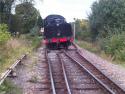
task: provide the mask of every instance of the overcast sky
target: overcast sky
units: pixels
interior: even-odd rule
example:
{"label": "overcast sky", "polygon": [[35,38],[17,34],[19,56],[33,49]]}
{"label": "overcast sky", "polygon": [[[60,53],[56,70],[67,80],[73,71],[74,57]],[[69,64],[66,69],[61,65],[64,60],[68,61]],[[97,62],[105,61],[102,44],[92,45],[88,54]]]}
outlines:
{"label": "overcast sky", "polygon": [[87,16],[90,12],[91,10],[90,8],[93,2],[97,0],[43,0],[43,2],[40,2],[40,0],[35,0],[36,2],[36,8],[40,11],[42,18],[44,18],[48,15],[53,14],[59,14],[65,17],[68,22],[73,21],[73,18],[78,18],[80,19],[87,18]]}

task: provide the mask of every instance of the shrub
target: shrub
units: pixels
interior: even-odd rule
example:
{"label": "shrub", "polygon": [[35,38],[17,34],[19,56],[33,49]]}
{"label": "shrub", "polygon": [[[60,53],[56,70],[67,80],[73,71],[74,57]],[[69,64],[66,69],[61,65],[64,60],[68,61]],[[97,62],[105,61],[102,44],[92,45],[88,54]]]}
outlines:
{"label": "shrub", "polygon": [[103,50],[108,54],[111,54],[116,60],[116,58],[121,60],[125,60],[125,48],[124,50],[125,46],[125,33],[121,33],[123,34],[115,34],[111,36],[100,40],[100,45]]}
{"label": "shrub", "polygon": [[22,94],[22,92],[19,87],[15,85],[8,79],[6,79],[2,85],[0,87],[0,94]]}
{"label": "shrub", "polygon": [[10,38],[11,35],[10,34],[8,31],[8,28],[6,24],[0,24],[0,44],[6,43]]}
{"label": "shrub", "polygon": [[35,36],[39,34],[39,30],[38,26],[36,26],[30,30],[30,34],[31,36]]}
{"label": "shrub", "polygon": [[117,49],[115,54],[116,56],[115,57],[120,60],[123,61],[125,61],[125,49],[124,49],[117,51]]}
{"label": "shrub", "polygon": [[93,33],[93,38],[95,39],[99,36],[97,35],[101,35],[104,39],[106,35],[107,37],[109,32],[111,33],[115,33],[117,31],[113,29],[117,28],[115,29],[121,29],[122,32],[125,32],[125,23],[124,25],[125,19],[125,12],[122,11],[125,11],[125,0],[96,0],[93,4],[91,8],[92,12],[89,14],[89,18],[90,28]]}
{"label": "shrub", "polygon": [[32,45],[34,49],[38,48],[41,44],[40,44],[42,37],[35,36],[32,40]]}
{"label": "shrub", "polygon": [[80,40],[91,41],[91,37],[89,36],[91,36],[91,32],[87,31],[79,31],[81,32],[76,32],[76,39]]}

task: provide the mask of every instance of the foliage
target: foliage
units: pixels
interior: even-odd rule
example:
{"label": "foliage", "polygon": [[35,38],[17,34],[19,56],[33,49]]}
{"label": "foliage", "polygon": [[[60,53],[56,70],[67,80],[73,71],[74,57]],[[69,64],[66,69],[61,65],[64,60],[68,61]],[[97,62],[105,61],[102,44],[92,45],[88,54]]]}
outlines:
{"label": "foliage", "polygon": [[75,29],[76,33],[75,31],[76,35],[76,39],[83,40],[91,40],[89,39],[90,37],[91,32],[90,34],[89,30],[89,25],[88,20],[82,19],[75,19],[77,20],[75,21],[76,22],[71,24],[73,25],[72,28],[73,26],[74,28],[74,24],[75,24]]}
{"label": "foliage", "polygon": [[[93,38],[102,37],[104,38],[108,36],[109,32],[110,34],[113,33],[113,34],[117,32],[116,31],[120,32],[121,31],[124,32],[125,30],[125,23],[124,25],[125,19],[125,1],[123,0],[99,0],[95,2],[94,2],[91,9],[92,9],[92,13],[89,16],[90,27],[93,35]],[[120,31],[118,31],[119,29]]]}
{"label": "foliage", "polygon": [[91,41],[90,35],[91,37],[91,32],[87,31],[82,31],[80,32],[76,32],[76,39],[81,40]]}
{"label": "foliage", "polygon": [[123,34],[115,34],[109,37],[102,39],[100,43],[101,43],[101,47],[107,54],[111,54],[113,58],[114,56],[114,60],[115,59],[125,60],[125,56],[124,58],[125,54],[125,47],[124,49],[125,45],[125,33],[121,33]]}
{"label": "foliage", "polygon": [[95,53],[99,53],[100,51],[100,47],[93,43],[84,41],[77,41],[77,44],[81,47]]}
{"label": "foliage", "polygon": [[11,33],[18,32],[20,31],[22,27],[21,28],[22,25],[20,17],[17,15],[11,15],[11,22],[10,29]]}
{"label": "foliage", "polygon": [[24,54],[31,54],[32,51],[38,47],[39,47],[41,39],[41,38],[37,36],[33,36],[33,37],[29,35],[21,35],[20,38],[12,38],[9,40],[8,41],[5,45],[4,43],[4,46],[0,46],[0,54],[1,52],[0,57],[0,73],[4,72],[7,68],[11,66],[18,58]]}
{"label": "foliage", "polygon": [[39,35],[39,28],[40,27],[36,26],[30,30],[30,35],[33,36]]}
{"label": "foliage", "polygon": [[25,39],[32,41],[31,44],[31,45],[33,48],[34,49],[38,48],[41,44],[41,41],[42,37],[37,35],[32,36],[31,34],[27,34],[25,37],[27,38]]}
{"label": "foliage", "polygon": [[35,26],[37,22],[37,18],[38,18],[40,14],[39,13],[36,9],[37,8],[34,8],[32,3],[28,2],[25,2],[16,6],[16,14],[19,18],[21,22],[20,25],[21,27],[19,31],[21,31],[21,33],[28,33],[30,30],[31,29]]}
{"label": "foliage", "polygon": [[44,27],[43,26],[43,20],[41,16],[39,16],[37,22],[37,26],[40,28]]}
{"label": "foliage", "polygon": [[0,11],[2,14],[4,7],[4,2],[0,1]]}
{"label": "foliage", "polygon": [[116,56],[115,58],[119,59],[117,60],[125,61],[125,49],[121,49],[123,50],[116,51],[115,57]]}
{"label": "foliage", "polygon": [[0,94],[22,94],[21,91],[21,90],[18,89],[20,88],[16,88],[18,87],[13,84],[12,83],[12,82],[7,79],[6,79],[2,85],[0,87]]}
{"label": "foliage", "polygon": [[0,24],[3,23],[7,24],[10,29],[11,19],[11,14],[12,6],[14,2],[14,0],[1,0],[0,3]]}
{"label": "foliage", "polygon": [[41,43],[41,38],[43,37],[39,37],[37,36],[35,37],[34,37],[32,41],[32,45],[35,49],[39,47],[40,47]]}
{"label": "foliage", "polygon": [[[4,23],[8,25],[8,29],[10,33],[11,31],[12,35],[13,33],[15,34],[17,32],[21,34],[22,33],[29,33],[32,28],[35,28],[33,27],[37,25],[37,27],[38,25],[40,29],[42,25],[42,18],[41,18],[39,13],[36,9],[33,4],[34,2],[34,0],[1,0],[0,3],[0,23]],[[15,7],[15,13],[17,14],[13,14],[11,13],[14,9]],[[16,3],[17,1],[18,3],[18,4]]]}
{"label": "foliage", "polygon": [[10,33],[8,32],[8,28],[6,24],[0,24],[0,45],[7,42],[10,38]]}

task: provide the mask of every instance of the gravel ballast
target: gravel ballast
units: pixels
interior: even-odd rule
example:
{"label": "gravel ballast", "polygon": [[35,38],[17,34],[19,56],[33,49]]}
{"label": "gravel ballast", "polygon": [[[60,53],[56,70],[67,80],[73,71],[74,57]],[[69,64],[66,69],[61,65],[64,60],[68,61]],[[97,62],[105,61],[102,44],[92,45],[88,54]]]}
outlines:
{"label": "gravel ballast", "polygon": [[[48,67],[45,61],[44,53],[44,49],[42,47],[38,49],[32,57],[27,58],[23,64],[22,66],[17,67],[16,74],[17,72],[17,77],[11,80],[18,86],[19,86],[23,93],[24,94],[48,94],[50,93],[50,89],[49,74]],[[90,62],[98,69],[109,78],[123,89],[125,90],[125,70],[124,68],[107,61],[92,53],[82,48],[79,48],[80,53],[82,54],[85,59],[86,59]]]}
{"label": "gravel ballast", "polygon": [[28,57],[27,58],[23,63],[22,61],[23,65],[19,66],[18,65],[16,69],[17,77],[15,78],[10,79],[15,83],[16,87],[17,86],[21,89],[22,93],[23,94],[49,94],[50,92],[50,86],[48,70],[48,66],[45,61],[44,53],[44,49],[42,47],[40,48],[35,52],[34,52],[32,56]]}
{"label": "gravel ballast", "polygon": [[125,69],[124,68],[117,65],[113,64],[112,63],[107,61],[108,60],[105,60],[98,56],[93,53],[90,52],[82,48],[80,48],[80,51],[84,58],[90,62],[98,69],[110,79],[118,85],[123,89],[125,90]]}

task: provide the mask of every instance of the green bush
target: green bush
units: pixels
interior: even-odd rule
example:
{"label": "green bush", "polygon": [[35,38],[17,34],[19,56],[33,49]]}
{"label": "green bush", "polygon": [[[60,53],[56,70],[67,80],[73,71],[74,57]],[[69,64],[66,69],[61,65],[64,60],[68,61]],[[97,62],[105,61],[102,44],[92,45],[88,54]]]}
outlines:
{"label": "green bush", "polygon": [[22,94],[22,92],[20,88],[15,85],[8,79],[6,79],[2,85],[0,87],[0,94]]}
{"label": "green bush", "polygon": [[88,18],[89,18],[90,29],[92,33],[93,31],[93,37],[95,40],[98,36],[99,35],[104,38],[108,36],[108,33],[112,33],[113,34],[117,31],[113,29],[117,28],[115,29],[118,29],[116,30],[121,29],[117,32],[125,32],[125,12],[122,11],[125,11],[125,0],[96,0],[91,7],[92,12],[90,13]]}
{"label": "green bush", "polygon": [[6,24],[0,24],[0,44],[6,43],[10,38],[11,35],[10,34],[8,31],[8,28]]}
{"label": "green bush", "polygon": [[35,36],[32,40],[32,45],[35,49],[39,47],[40,45],[41,37]]}
{"label": "green bush", "polygon": [[39,30],[38,26],[36,26],[30,30],[30,34],[31,36],[35,36],[39,34]]}
{"label": "green bush", "polygon": [[101,39],[100,44],[101,48],[108,54],[111,54],[116,60],[116,58],[121,60],[125,60],[125,33],[121,33],[123,34],[115,34],[111,36],[104,39]]}
{"label": "green bush", "polygon": [[80,32],[76,32],[76,39],[81,40],[83,40],[90,41],[91,39],[90,35],[91,37],[91,32],[87,31],[78,31]]}
{"label": "green bush", "polygon": [[115,57],[120,60],[123,61],[125,61],[125,49],[121,49],[123,50],[116,51],[115,55],[117,55]]}
{"label": "green bush", "polygon": [[31,42],[31,47],[32,45],[33,49],[35,49],[39,47],[42,39],[42,36],[34,35],[34,36],[30,34],[26,34],[28,35],[25,35],[25,39],[26,39]]}

